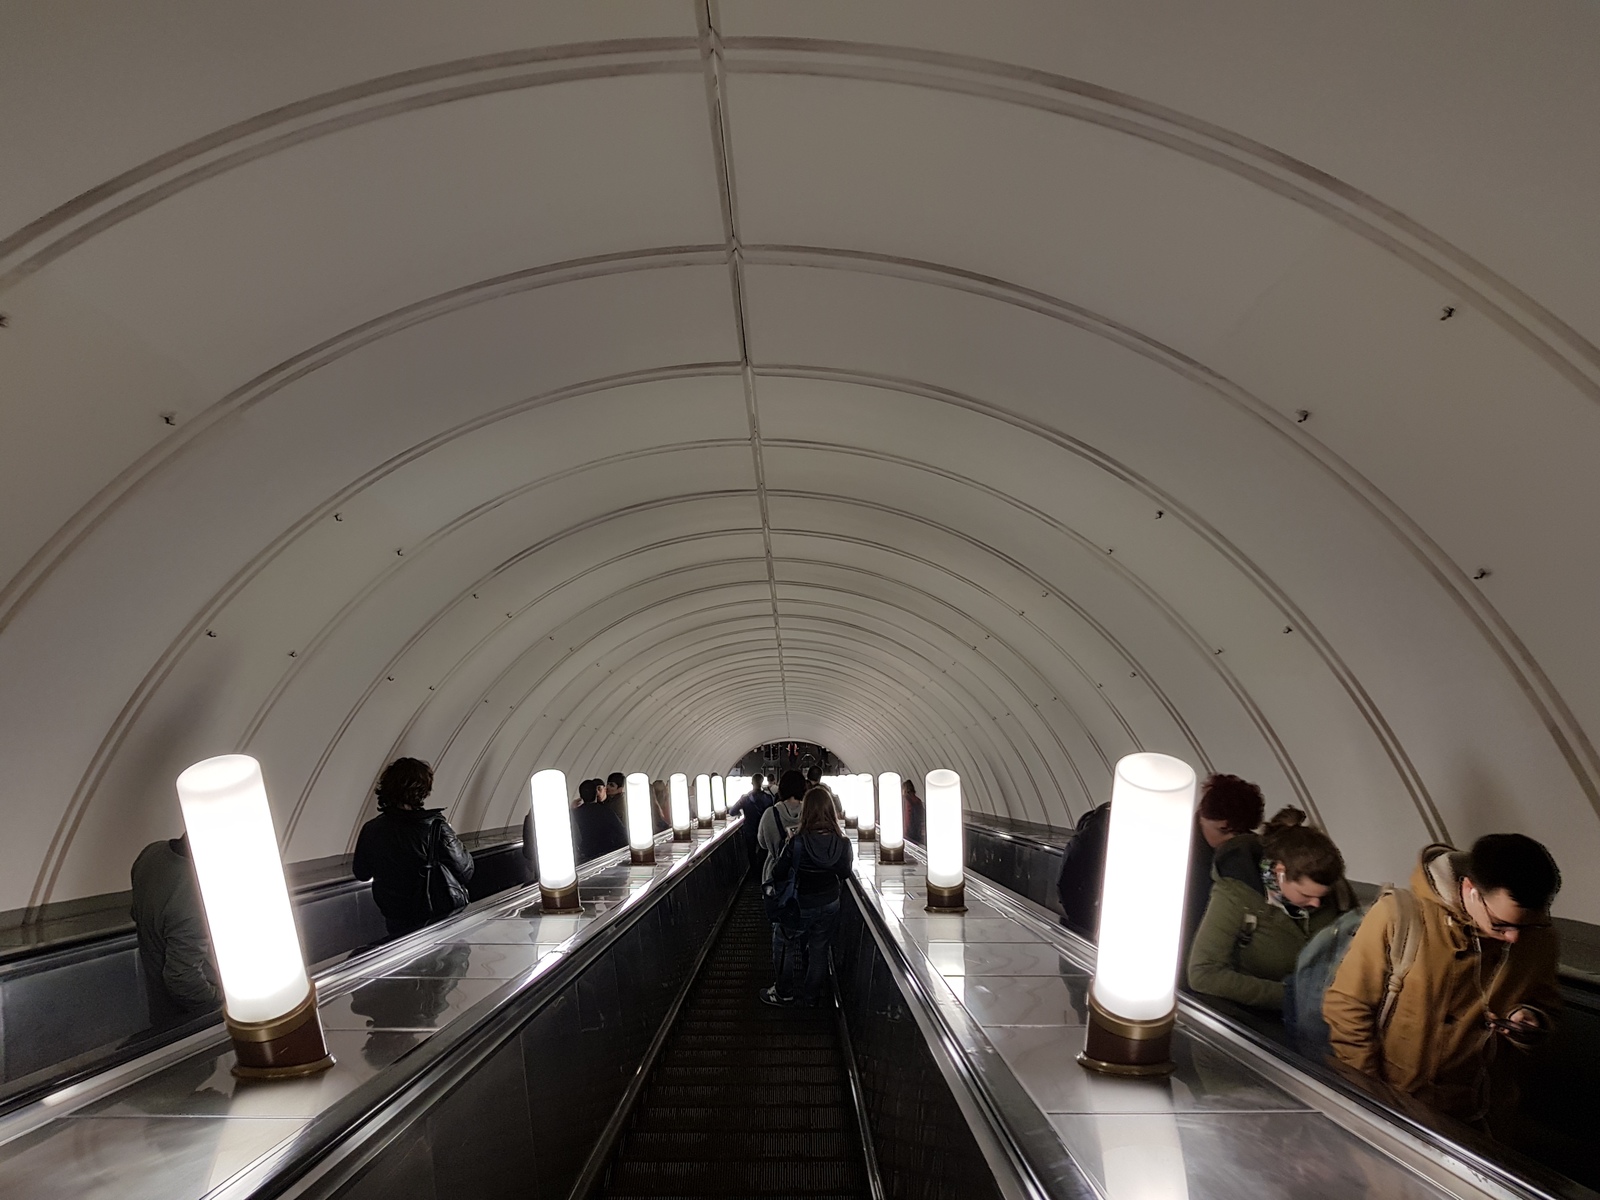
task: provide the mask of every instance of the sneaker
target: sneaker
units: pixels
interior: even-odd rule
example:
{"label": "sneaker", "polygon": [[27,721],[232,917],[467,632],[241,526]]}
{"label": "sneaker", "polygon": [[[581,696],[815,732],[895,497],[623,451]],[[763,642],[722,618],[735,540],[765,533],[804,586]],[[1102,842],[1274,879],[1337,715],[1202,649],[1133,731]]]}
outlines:
{"label": "sneaker", "polygon": [[772,985],[762,990],[759,994],[761,1001],[769,1005],[779,1007],[787,1007],[795,1004],[795,998],[784,996],[778,993],[776,986]]}

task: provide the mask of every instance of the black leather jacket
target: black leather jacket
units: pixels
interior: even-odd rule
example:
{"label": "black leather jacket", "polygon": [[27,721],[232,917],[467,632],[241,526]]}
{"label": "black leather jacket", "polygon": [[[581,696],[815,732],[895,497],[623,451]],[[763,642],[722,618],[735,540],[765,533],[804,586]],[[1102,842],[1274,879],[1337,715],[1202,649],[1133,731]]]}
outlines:
{"label": "black leather jacket", "polygon": [[431,858],[445,867],[453,910],[468,903],[466,883],[472,877],[475,863],[440,810],[385,810],[364,825],[358,837],[352,867],[356,879],[373,881],[373,899],[391,926],[420,926],[448,914],[432,911],[427,896],[427,866]]}

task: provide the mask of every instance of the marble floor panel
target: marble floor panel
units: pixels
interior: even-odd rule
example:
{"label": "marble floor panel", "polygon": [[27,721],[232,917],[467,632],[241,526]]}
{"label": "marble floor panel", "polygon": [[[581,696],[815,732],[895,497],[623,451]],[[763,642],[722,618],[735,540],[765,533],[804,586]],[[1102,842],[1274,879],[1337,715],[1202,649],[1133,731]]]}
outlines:
{"label": "marble floor panel", "polygon": [[1001,943],[991,944],[929,941],[926,948],[930,961],[942,975],[1041,976],[1045,975],[1088,979],[1088,974],[1050,945],[1042,943]]}
{"label": "marble floor panel", "polygon": [[250,1120],[174,1119],[162,1117],[105,1118],[67,1117],[0,1147],[0,1196],[47,1200],[189,1200],[204,1196],[303,1127],[303,1120],[262,1118]]}
{"label": "marble floor panel", "polygon": [[1089,979],[1079,976],[1064,979],[1058,976],[945,976],[945,982],[973,1019],[987,1030],[990,1026],[1080,1026],[1084,1024]]}
{"label": "marble floor panel", "polygon": [[1352,1200],[1443,1200],[1446,1193],[1412,1174],[1316,1112],[1293,1113],[1055,1116],[1050,1119],[1074,1160],[1109,1200],[1131,1197],[1184,1197],[1188,1200]]}
{"label": "marble floor panel", "polygon": [[435,1030],[448,1024],[469,1008],[507,985],[503,979],[384,977],[367,982],[351,992],[325,1002],[318,1007],[324,1030]]}
{"label": "marble floor panel", "polygon": [[1081,1028],[1038,1026],[984,1026],[984,1033],[1041,1110],[1048,1113],[1161,1113],[1201,1111],[1230,1113],[1305,1109],[1299,1101],[1227,1055],[1185,1035],[1182,1030],[1175,1032],[1173,1050],[1177,1071],[1165,1078],[1132,1079],[1102,1075],[1085,1069],[1075,1061],[1084,1044]]}
{"label": "marble floor panel", "polygon": [[393,977],[453,978],[460,979],[477,978],[508,979],[515,978],[535,965],[550,949],[547,945],[477,944],[465,941],[438,944],[409,962],[388,970],[387,975]]}
{"label": "marble floor panel", "polygon": [[230,1072],[235,1060],[231,1047],[220,1047],[212,1054],[197,1056],[163,1070],[81,1110],[84,1117],[177,1117],[312,1118],[413,1048],[427,1035],[407,1032],[379,1037],[357,1031],[325,1030],[326,1045],[337,1061],[334,1067],[317,1074],[296,1079],[265,1081],[240,1080]]}
{"label": "marble floor panel", "polygon": [[918,944],[926,946],[930,941],[967,941],[975,943],[1040,943],[1038,936],[1015,921],[1003,918],[978,918],[958,916],[936,916],[925,914],[919,908],[914,915],[909,912],[899,920],[906,931]]}

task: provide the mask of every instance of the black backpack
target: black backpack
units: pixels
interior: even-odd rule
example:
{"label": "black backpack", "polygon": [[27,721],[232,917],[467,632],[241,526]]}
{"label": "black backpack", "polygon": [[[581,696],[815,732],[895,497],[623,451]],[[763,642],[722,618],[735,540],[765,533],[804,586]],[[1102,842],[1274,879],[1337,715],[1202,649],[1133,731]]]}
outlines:
{"label": "black backpack", "polygon": [[465,907],[469,900],[467,888],[447,865],[439,860],[438,849],[441,828],[447,824],[441,815],[432,821],[427,843],[425,901],[430,920],[437,921]]}
{"label": "black backpack", "polygon": [[798,913],[798,877],[800,869],[800,857],[796,838],[792,833],[785,842],[776,859],[770,879],[763,884],[763,900],[768,921],[775,923]]}

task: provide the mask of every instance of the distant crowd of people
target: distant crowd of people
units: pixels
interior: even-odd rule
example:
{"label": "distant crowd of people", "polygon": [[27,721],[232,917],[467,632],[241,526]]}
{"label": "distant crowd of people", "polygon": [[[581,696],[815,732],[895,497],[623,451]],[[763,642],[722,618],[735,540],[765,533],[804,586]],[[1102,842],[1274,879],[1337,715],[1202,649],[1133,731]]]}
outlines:
{"label": "distant crowd of people", "polygon": [[[1530,837],[1509,832],[1481,837],[1466,852],[1438,843],[1423,848],[1407,888],[1385,885],[1366,910],[1356,902],[1339,848],[1297,808],[1284,808],[1262,826],[1265,804],[1259,787],[1235,776],[1218,774],[1205,780],[1195,821],[1179,981],[1192,991],[1282,1018],[1288,1036],[1302,1053],[1358,1075],[1394,1095],[1493,1133],[1507,1126],[1518,1099],[1516,1053],[1536,1047],[1552,1033],[1557,1007],[1558,940],[1548,910],[1562,880],[1550,851]],[[1063,924],[1091,940],[1096,934],[1110,812],[1109,802],[1083,815],[1066,849],[1058,889]]]}

